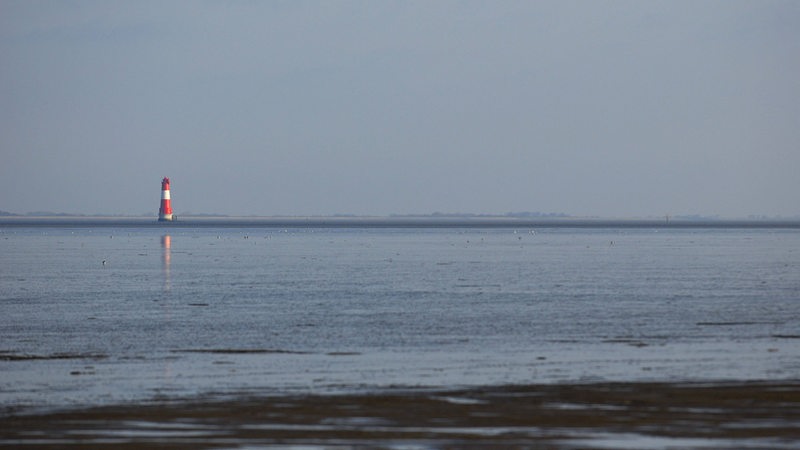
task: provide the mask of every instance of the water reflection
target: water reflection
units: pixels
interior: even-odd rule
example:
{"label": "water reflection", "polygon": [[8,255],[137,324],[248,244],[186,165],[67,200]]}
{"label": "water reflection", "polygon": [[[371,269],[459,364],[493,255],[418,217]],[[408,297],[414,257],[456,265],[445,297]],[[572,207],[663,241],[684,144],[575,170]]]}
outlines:
{"label": "water reflection", "polygon": [[170,277],[171,246],[171,235],[165,235],[161,237],[161,245],[163,249],[162,261],[163,265],[164,283],[164,291],[169,292],[171,288]]}
{"label": "water reflection", "polygon": [[[164,278],[164,285],[163,289],[164,293],[164,300],[166,300],[171,288],[171,278],[170,274],[171,256],[171,235],[163,235],[160,240],[163,251],[162,256],[162,266]],[[170,382],[174,379],[171,361],[167,361],[164,367],[162,376],[165,381]],[[171,307],[169,306],[169,302],[164,301],[162,304],[164,309],[164,320],[168,322],[171,320]]]}

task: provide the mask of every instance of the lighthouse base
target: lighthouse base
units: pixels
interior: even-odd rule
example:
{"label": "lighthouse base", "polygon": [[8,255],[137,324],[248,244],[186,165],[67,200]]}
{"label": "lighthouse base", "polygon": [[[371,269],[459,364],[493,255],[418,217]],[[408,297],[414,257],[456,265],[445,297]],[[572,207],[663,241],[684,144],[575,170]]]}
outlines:
{"label": "lighthouse base", "polygon": [[172,221],[174,220],[174,218],[173,214],[160,214],[158,220],[159,222]]}

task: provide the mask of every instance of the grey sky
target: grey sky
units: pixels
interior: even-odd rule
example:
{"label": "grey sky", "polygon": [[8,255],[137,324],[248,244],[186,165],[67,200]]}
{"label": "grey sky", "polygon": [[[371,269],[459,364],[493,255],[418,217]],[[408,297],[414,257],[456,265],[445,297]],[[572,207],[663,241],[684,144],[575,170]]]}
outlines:
{"label": "grey sky", "polygon": [[19,212],[46,210],[81,213],[132,214],[157,212],[161,176],[171,176],[174,211],[272,215],[538,211],[600,216],[800,214],[800,1],[519,1],[238,1],[0,1],[0,210]]}

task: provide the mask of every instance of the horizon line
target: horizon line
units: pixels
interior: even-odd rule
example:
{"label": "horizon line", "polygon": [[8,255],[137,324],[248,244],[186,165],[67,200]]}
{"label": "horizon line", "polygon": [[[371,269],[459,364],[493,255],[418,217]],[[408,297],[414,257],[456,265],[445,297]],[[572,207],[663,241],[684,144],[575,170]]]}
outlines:
{"label": "horizon line", "polygon": [[0,227],[139,227],[178,228],[204,228],[209,227],[252,228],[769,228],[800,229],[800,219],[716,219],[636,218],[536,217],[486,216],[482,217],[388,216],[178,216],[176,221],[159,222],[156,216],[4,216],[0,217]]}
{"label": "horizon line", "polygon": [[[383,219],[400,218],[497,218],[553,220],[557,219],[600,220],[627,220],[702,221],[787,221],[800,220],[800,214],[786,215],[749,214],[745,216],[730,216],[698,214],[623,215],[576,215],[560,212],[514,211],[498,213],[443,212],[437,211],[430,213],[405,213],[371,214],[342,213],[322,214],[233,214],[195,212],[186,211],[175,215],[186,218],[215,218],[226,219],[250,218],[259,219],[286,218],[379,218]],[[99,218],[129,218],[134,219],[157,218],[159,214],[153,213],[130,214],[126,213],[82,213],[43,211],[32,211],[21,213],[0,210],[0,218]]]}

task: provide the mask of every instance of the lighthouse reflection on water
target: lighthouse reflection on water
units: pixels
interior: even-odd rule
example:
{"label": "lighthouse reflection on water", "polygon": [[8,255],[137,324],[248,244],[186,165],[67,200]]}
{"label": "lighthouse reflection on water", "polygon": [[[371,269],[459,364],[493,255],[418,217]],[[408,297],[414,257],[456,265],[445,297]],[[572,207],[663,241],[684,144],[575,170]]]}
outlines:
{"label": "lighthouse reflection on water", "polygon": [[171,247],[171,235],[163,235],[161,238],[161,246],[163,250],[162,259],[163,270],[164,278],[164,293],[169,292],[171,287],[170,280]]}

